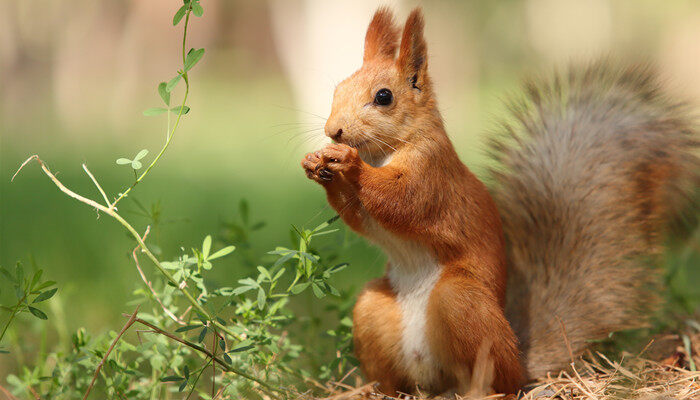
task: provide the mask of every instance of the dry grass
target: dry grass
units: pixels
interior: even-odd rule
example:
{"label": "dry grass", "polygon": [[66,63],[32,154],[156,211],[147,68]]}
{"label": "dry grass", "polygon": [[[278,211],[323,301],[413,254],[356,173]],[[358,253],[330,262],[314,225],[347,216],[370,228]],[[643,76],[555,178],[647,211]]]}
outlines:
{"label": "dry grass", "polygon": [[[477,400],[495,399],[582,400],[636,399],[643,400],[700,400],[700,374],[694,366],[700,367],[700,333],[659,336],[652,341],[638,354],[625,353],[618,361],[612,360],[600,353],[589,353],[583,358],[578,360],[568,371],[542,379],[529,386],[529,391],[520,397],[495,394],[485,395],[470,394],[463,396],[456,395],[432,397],[434,399],[451,398]],[[352,371],[338,382],[330,382],[323,386],[329,394],[326,400],[393,400],[394,398],[377,393],[373,384],[363,384],[357,371]],[[431,397],[418,395],[401,397],[418,400]],[[299,394],[298,399],[311,399],[309,395]],[[354,379],[354,386],[346,382]]]}

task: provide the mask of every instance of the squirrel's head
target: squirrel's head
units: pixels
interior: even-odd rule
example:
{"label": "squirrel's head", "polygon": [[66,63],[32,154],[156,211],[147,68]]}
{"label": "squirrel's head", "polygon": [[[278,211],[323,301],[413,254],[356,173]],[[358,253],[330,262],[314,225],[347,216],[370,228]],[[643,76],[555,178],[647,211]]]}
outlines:
{"label": "squirrel's head", "polygon": [[[413,139],[412,135],[420,134],[421,128],[440,120],[435,103],[430,80],[427,74],[427,51],[423,33],[424,23],[421,8],[414,9],[408,17],[398,47],[399,29],[394,25],[392,12],[386,8],[379,8],[368,27],[365,39],[363,63],[361,68],[338,85],[335,90],[331,113],[325,125],[325,134],[336,142],[347,144],[358,149],[360,153],[372,157],[381,157]],[[400,52],[396,57],[397,46]]]}

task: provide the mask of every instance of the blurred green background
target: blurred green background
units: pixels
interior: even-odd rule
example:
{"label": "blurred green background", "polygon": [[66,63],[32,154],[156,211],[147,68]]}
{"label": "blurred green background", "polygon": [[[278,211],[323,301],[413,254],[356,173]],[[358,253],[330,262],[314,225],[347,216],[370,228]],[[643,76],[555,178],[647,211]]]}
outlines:
{"label": "blurred green background", "polygon": [[[111,197],[132,183],[131,170],[115,164],[117,157],[132,157],[142,148],[150,149],[149,162],[165,138],[165,117],[144,117],[141,110],[160,105],[155,86],[175,75],[180,33],[170,22],[180,1],[79,0],[70,2],[39,0],[6,1],[0,16],[0,265],[11,267],[17,261],[40,266],[48,278],[58,281],[59,293],[49,306],[50,322],[69,332],[82,325],[95,332],[120,328],[134,289],[142,285],[129,254],[135,245],[118,224],[60,193],[35,164],[30,166],[11,184],[10,177],[28,156],[38,153],[68,187],[95,200],[100,196],[80,166],[85,162]],[[334,85],[360,65],[364,30],[378,1],[259,1],[203,0],[205,17],[192,23],[188,46],[206,48],[206,56],[191,73],[191,112],[185,117],[167,154],[132,195],[148,208],[159,201],[164,221],[150,241],[161,248],[164,260],[176,257],[181,247],[199,246],[204,235],[213,234],[223,246],[222,223],[236,220],[239,200],[248,199],[253,219],[266,221],[266,226],[251,237],[254,255],[288,243],[290,225],[314,226],[333,215],[320,188],[306,179],[298,163],[304,153],[322,145],[323,117],[328,114]],[[440,1],[424,2],[430,62],[447,127],[463,160],[482,177],[484,169],[483,138],[495,117],[502,114],[501,98],[518,90],[519,79],[533,73],[544,73],[569,62],[584,62],[605,54],[615,59],[658,62],[672,91],[700,104],[700,2],[538,0],[528,1]],[[378,251],[355,237],[343,257],[352,264],[337,282],[341,288],[356,288],[383,271],[384,258]],[[671,284],[692,310],[700,297],[697,249],[686,245],[668,261],[680,268]],[[216,278],[229,283],[251,272],[235,256],[220,261]],[[128,198],[118,208],[143,231],[148,220],[137,215],[138,207]],[[417,1],[390,1],[402,19]],[[0,299],[11,298],[6,289]],[[13,341],[24,340],[16,332]]]}

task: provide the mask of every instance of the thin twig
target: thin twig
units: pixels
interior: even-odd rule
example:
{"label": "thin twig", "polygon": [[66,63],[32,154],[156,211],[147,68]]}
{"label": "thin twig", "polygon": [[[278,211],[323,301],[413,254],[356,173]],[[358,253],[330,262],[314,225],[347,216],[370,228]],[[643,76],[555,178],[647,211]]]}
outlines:
{"label": "thin twig", "polygon": [[[212,341],[212,361],[216,354],[218,346],[218,342],[219,338],[215,328],[214,329],[214,333]],[[212,362],[212,398],[214,397],[216,392],[215,388],[216,382],[216,363]]]}
{"label": "thin twig", "polygon": [[169,282],[178,287],[181,292],[195,309],[209,320],[221,330],[231,336],[241,341],[241,336],[217,321],[213,320],[211,316],[187,290],[164,268],[156,256],[155,256],[141,239],[140,234],[120,215],[112,208],[106,207],[90,199],[80,195],[65,187],[56,177],[45,164],[37,155],[32,155],[22,164],[14,175],[12,179],[31,161],[36,160],[40,165],[45,174],[50,178],[59,189],[70,197],[100,210],[117,220],[122,226],[126,228],[135,239],[143,251],[161,273],[167,278]]}
{"label": "thin twig", "polygon": [[87,166],[83,162],[82,166],[87,175],[89,176],[103,197],[104,201],[105,199],[105,204],[111,209],[115,209],[117,208],[112,205],[111,205],[109,200],[105,192],[101,186],[90,171],[88,170]]}
{"label": "thin twig", "polygon": [[5,395],[8,400],[20,400],[16,397],[1,385],[0,386],[0,391]]}
{"label": "thin twig", "polygon": [[27,386],[29,390],[33,396],[35,400],[41,400],[40,396],[39,395],[36,391],[31,385],[27,385]]}
{"label": "thin twig", "polygon": [[[151,281],[148,280],[140,266],[138,259],[137,253],[140,247],[138,244],[132,251],[132,255],[137,269],[143,281],[150,290],[152,294],[155,299],[160,305],[165,313],[167,315],[177,323],[181,325],[186,324],[180,319],[165,306],[158,296],[152,285]],[[146,229],[146,230],[141,239],[144,243],[150,231],[150,224]]]}
{"label": "thin twig", "polygon": [[222,367],[225,371],[233,373],[241,376],[252,381],[256,382],[262,386],[261,390],[265,391],[270,396],[275,399],[279,399],[279,397],[270,392],[274,392],[285,394],[282,390],[274,387],[267,383],[257,378],[229,365],[205,348],[189,341],[180,338],[150,323],[139,318],[136,318],[135,321],[150,328],[155,332],[171,339],[200,352],[211,358]]}
{"label": "thin twig", "polygon": [[94,384],[104,363],[111,352],[125,332],[131,327],[137,318],[139,307],[138,305],[135,310],[131,315],[129,319],[120,332],[114,340],[108,350],[103,357],[98,365],[94,374],[92,380],[85,393],[83,400],[87,399]]}

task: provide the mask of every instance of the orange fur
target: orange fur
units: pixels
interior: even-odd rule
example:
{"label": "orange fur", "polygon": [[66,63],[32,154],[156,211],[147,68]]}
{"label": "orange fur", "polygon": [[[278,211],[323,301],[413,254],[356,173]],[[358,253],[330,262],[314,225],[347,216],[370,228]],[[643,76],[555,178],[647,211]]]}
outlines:
{"label": "orange fur", "polygon": [[[427,383],[428,389],[439,392],[460,387],[462,371],[473,371],[479,348],[489,344],[495,374],[492,386],[496,391],[512,393],[518,390],[523,378],[516,338],[504,315],[506,271],[504,240],[498,211],[486,188],[459,159],[444,129],[427,72],[427,57],[421,9],[413,10],[405,24],[398,58],[394,61],[395,44],[391,14],[384,8],[375,14],[367,34],[363,67],[336,87],[332,110],[326,125],[326,134],[339,142],[307,156],[301,163],[309,177],[324,186],[329,202],[351,228],[380,244],[388,234],[427,250],[440,266],[440,278],[432,289],[427,303],[425,332],[429,354],[436,360],[434,379]],[[354,325],[356,350],[364,372],[370,380],[379,381],[381,390],[411,392],[416,384],[407,371],[399,341],[409,327],[404,326],[396,291],[386,276],[367,285],[354,310]],[[373,103],[374,94],[382,88],[391,89],[394,100],[389,106]]]}
{"label": "orange fur", "polygon": [[[486,188],[459,159],[443,127],[427,68],[427,52],[420,9],[412,11],[404,26],[398,57],[394,59],[397,35],[389,10],[379,9],[367,31],[363,67],[337,86],[325,132],[337,142],[309,155],[301,162],[308,176],[325,187],[329,203],[350,227],[383,248],[389,260],[385,277],[367,284],[353,311],[356,352],[365,375],[387,393],[411,392],[418,387],[434,392],[482,393],[486,388],[514,394],[526,379],[565,369],[572,357],[582,354],[591,339],[603,338],[613,331],[644,326],[647,313],[658,302],[648,288],[656,283],[655,275],[639,265],[661,249],[665,225],[685,207],[697,205],[691,197],[700,182],[697,131],[684,106],[668,100],[652,70],[636,67],[621,68],[602,63],[554,77],[551,82],[527,83],[525,89],[526,99],[512,104],[513,122],[502,124],[503,137],[493,139],[494,156],[501,168],[494,172],[496,197],[502,218]],[[509,302],[505,302],[507,256],[509,261]],[[506,257],[504,230],[510,243]]]}

